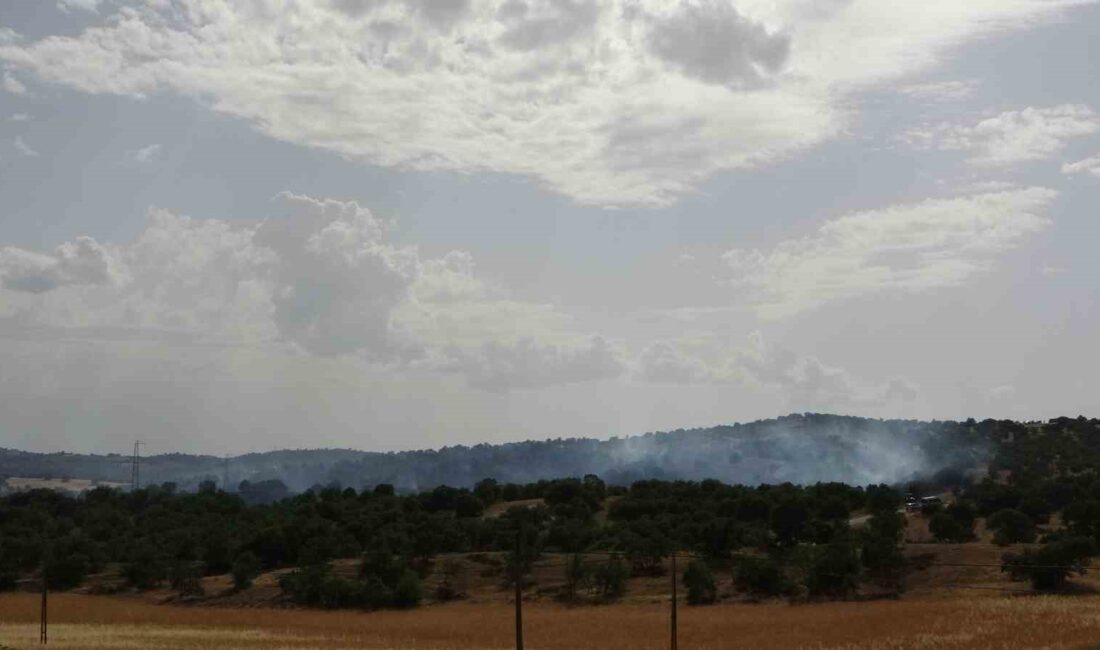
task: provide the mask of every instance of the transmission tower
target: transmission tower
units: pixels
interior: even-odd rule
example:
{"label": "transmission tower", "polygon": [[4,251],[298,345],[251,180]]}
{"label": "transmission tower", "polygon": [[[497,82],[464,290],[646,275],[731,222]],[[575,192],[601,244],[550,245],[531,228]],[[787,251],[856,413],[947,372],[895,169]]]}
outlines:
{"label": "transmission tower", "polygon": [[142,441],[135,441],[133,449],[131,475],[131,491],[136,492],[140,486],[140,446],[144,444]]}

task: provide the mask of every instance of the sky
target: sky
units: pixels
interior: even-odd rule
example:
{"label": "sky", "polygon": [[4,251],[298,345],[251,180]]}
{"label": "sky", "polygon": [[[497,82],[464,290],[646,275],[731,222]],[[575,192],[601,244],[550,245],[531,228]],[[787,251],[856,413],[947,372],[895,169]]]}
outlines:
{"label": "sky", "polygon": [[919,3],[845,0],[5,0],[0,3],[0,447],[45,451],[123,452],[141,438],[148,452],[236,453],[283,448],[343,447],[390,450],[563,437],[610,437],[818,411],[886,418],[953,419],[1097,415],[1095,370],[1100,364],[1100,3],[1089,0],[930,0]]}

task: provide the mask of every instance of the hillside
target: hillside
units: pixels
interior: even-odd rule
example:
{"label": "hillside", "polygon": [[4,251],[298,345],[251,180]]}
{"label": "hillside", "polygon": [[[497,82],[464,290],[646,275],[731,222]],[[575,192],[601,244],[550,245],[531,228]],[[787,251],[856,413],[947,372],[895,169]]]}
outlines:
{"label": "hillside", "polygon": [[[559,477],[596,474],[611,484],[627,484],[640,479],[714,479],[743,484],[837,481],[859,484],[902,481],[948,468],[978,466],[988,457],[990,433],[971,423],[884,420],[820,414],[798,414],[757,422],[655,433],[605,440],[573,438],[385,453],[337,449],[289,450],[249,454],[228,458],[180,454],[153,455],[141,459],[143,481],[153,483],[173,482],[183,489],[193,489],[206,479],[222,484],[227,473],[233,490],[242,481],[282,480],[293,492],[335,482],[356,488],[388,482],[404,492],[428,489],[443,484],[467,488],[482,478],[492,477],[504,482],[523,483]],[[0,477],[66,478],[128,482],[130,473],[129,456],[121,454],[91,455],[64,453],[42,454],[0,449]]]}

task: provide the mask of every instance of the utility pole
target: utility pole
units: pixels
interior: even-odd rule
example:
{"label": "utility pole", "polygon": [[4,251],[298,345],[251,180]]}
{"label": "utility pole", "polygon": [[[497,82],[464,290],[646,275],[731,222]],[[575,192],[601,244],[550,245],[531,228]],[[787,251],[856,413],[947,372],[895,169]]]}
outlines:
{"label": "utility pole", "polygon": [[523,581],[522,569],[524,545],[522,525],[516,535],[516,554],[514,566],[515,596],[515,620],[516,650],[524,650],[522,612],[522,579]]}
{"label": "utility pole", "polygon": [[48,591],[47,568],[47,561],[44,555],[43,559],[41,573],[41,594],[40,617],[40,644],[44,645],[48,643],[48,608],[47,597]]}
{"label": "utility pole", "polygon": [[229,482],[229,455],[225,454],[224,458],[223,479],[223,491],[227,493],[230,491]]}
{"label": "utility pole", "polygon": [[140,472],[139,468],[140,464],[140,446],[144,444],[142,441],[135,441],[133,449],[131,475],[131,492],[136,492],[140,486]]}
{"label": "utility pole", "polygon": [[670,650],[678,650],[677,627],[677,579],[676,556],[675,551],[671,556],[671,600],[670,623],[671,630],[670,645]]}

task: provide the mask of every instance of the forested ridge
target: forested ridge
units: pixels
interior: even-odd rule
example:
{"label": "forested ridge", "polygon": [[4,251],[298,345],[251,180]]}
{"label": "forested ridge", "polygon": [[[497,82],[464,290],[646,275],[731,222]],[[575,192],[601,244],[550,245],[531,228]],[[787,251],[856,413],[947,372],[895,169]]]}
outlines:
{"label": "forested ridge", "polygon": [[[0,588],[14,588],[42,573],[57,590],[76,587],[91,574],[113,566],[125,580],[117,589],[145,589],[164,584],[184,594],[200,591],[203,575],[231,573],[240,590],[262,571],[285,568],[279,583],[289,602],[330,607],[413,607],[423,596],[420,578],[449,553],[502,553],[501,581],[515,580],[540,553],[578,554],[566,571],[600,599],[615,599],[631,576],[658,574],[671,553],[689,553],[696,559],[684,570],[690,599],[702,603],[714,600],[713,571],[717,566],[733,571],[739,589],[761,596],[828,598],[849,596],[866,583],[896,587],[907,566],[901,549],[904,519],[898,510],[907,492],[951,495],[946,506],[926,505],[930,531],[942,542],[964,543],[973,539],[976,519],[983,518],[999,544],[1036,543],[1004,558],[1004,571],[1041,589],[1055,589],[1086,567],[1100,537],[1100,420],[1060,418],[1044,423],[954,422],[969,446],[980,440],[986,446],[987,466],[952,466],[904,483],[856,486],[837,482],[743,485],[713,480],[645,480],[613,486],[595,474],[520,484],[484,477],[469,488],[439,486],[422,492],[402,493],[386,482],[359,489],[332,484],[268,503],[221,490],[211,481],[188,493],[169,483],[128,492],[101,486],[77,497],[46,490],[21,492],[0,498]],[[332,560],[357,557],[358,575],[336,575]]]}
{"label": "forested ridge", "polygon": [[[204,481],[223,483],[228,472],[230,490],[243,481],[279,480],[296,492],[335,482],[358,489],[381,483],[393,484],[399,491],[423,491],[439,485],[469,487],[486,476],[505,482],[524,483],[567,476],[597,474],[608,484],[625,485],[643,479],[713,479],[742,484],[837,481],[859,484],[900,481],[950,466],[972,466],[981,462],[989,451],[981,431],[965,423],[875,419],[821,414],[796,414],[757,422],[654,433],[604,440],[575,438],[445,447],[441,449],[381,453],[339,449],[289,450],[249,454],[225,459],[219,457],[153,453],[142,460],[143,476],[155,483],[172,482],[186,490],[194,490]],[[66,453],[40,454],[0,449],[0,477],[73,478],[129,482],[128,454],[91,455]]]}

